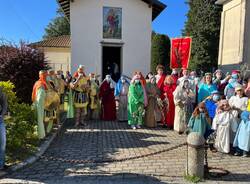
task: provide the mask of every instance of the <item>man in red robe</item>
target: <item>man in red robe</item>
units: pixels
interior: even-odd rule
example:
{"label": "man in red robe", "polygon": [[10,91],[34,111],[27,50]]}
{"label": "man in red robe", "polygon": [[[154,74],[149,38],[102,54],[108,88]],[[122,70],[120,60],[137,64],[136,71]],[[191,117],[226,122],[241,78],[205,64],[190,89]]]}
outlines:
{"label": "man in red robe", "polygon": [[101,114],[101,119],[105,121],[112,121],[116,120],[116,107],[115,98],[114,94],[115,82],[112,80],[110,75],[107,75],[105,79],[101,85],[100,87],[100,91],[99,95],[101,100],[102,105]]}
{"label": "man in red robe", "polygon": [[179,78],[179,74],[178,69],[174,68],[173,70],[172,68],[172,72],[171,76],[173,77],[174,83],[175,84],[177,84],[177,82]]}
{"label": "man in red robe", "polygon": [[156,79],[157,87],[160,89],[161,93],[160,98],[161,96],[162,101],[165,97],[164,96],[164,92],[163,90],[164,86],[164,82],[166,75],[165,77],[164,70],[164,66],[159,64],[160,65],[157,65],[156,69],[157,73],[156,77],[155,75]]}

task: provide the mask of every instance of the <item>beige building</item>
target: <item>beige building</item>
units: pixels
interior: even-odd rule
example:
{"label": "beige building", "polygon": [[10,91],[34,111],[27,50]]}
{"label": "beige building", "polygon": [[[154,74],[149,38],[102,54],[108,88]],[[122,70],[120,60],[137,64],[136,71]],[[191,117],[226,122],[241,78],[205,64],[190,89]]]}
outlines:
{"label": "beige building", "polygon": [[66,71],[70,71],[71,67],[71,43],[69,34],[64,36],[61,36],[52,38],[31,44],[32,46],[36,47],[44,52],[46,58],[50,67],[55,70],[61,70],[65,73]]}
{"label": "beige building", "polygon": [[225,71],[229,71],[233,69],[240,69],[245,63],[249,68],[250,64],[250,0],[219,0],[215,3],[223,5],[223,11],[221,17],[221,26],[220,41],[219,54],[218,63],[219,67]]}

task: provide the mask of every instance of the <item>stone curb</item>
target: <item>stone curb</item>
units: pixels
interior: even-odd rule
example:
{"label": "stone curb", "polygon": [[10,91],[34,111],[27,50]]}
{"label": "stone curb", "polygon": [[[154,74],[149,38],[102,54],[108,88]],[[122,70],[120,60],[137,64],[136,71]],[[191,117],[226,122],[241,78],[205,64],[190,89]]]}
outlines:
{"label": "stone curb", "polygon": [[23,168],[28,165],[32,164],[38,160],[45,152],[49,147],[53,141],[57,136],[59,132],[60,132],[63,125],[67,119],[64,115],[61,125],[60,123],[54,133],[50,136],[46,138],[46,139],[42,144],[37,150],[37,152],[33,155],[31,156],[27,159],[20,163],[16,164],[15,164],[9,168],[6,172],[0,172],[0,177],[2,177],[10,173],[18,170]]}

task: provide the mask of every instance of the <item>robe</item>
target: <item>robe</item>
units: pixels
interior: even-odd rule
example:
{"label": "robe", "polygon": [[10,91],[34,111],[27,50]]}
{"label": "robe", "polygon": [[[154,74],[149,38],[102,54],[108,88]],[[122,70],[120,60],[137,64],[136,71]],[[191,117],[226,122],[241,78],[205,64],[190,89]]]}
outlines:
{"label": "robe", "polygon": [[210,84],[210,85],[203,83],[199,86],[198,95],[198,103],[199,103],[206,99],[206,98],[212,94],[212,92],[217,90],[217,86],[214,84]]}
{"label": "robe", "polygon": [[[129,83],[127,82],[123,84],[122,83],[118,81],[117,86],[115,92],[116,97],[119,101],[118,110],[118,120],[121,121],[127,121],[128,119],[128,97]],[[118,86],[119,84],[119,88],[118,90]]]}
{"label": "robe", "polygon": [[188,127],[191,131],[192,132],[196,132],[200,135],[204,137],[205,137],[206,133],[211,129],[211,127],[207,120],[207,118],[206,118],[204,113],[200,113],[197,117],[192,116],[189,121],[188,126]]}
{"label": "robe", "polygon": [[88,118],[96,120],[100,118],[100,102],[98,92],[99,94],[99,87],[95,81],[90,81],[90,94],[89,92],[90,98],[90,103],[89,107],[90,113],[90,117]]}
{"label": "robe", "polygon": [[34,104],[36,111],[37,115],[37,119],[38,127],[37,126],[38,135],[39,139],[43,139],[45,137],[45,133],[44,118],[45,118],[44,115],[44,105],[46,93],[44,88],[42,87],[40,87],[40,88],[36,90],[36,97],[34,103]]}
{"label": "robe", "polygon": [[250,120],[249,115],[250,117],[250,112],[246,111],[244,111],[241,115],[241,119],[242,119],[237,131],[234,141],[233,146],[236,147],[237,147],[244,151],[249,152],[250,150]]}
{"label": "robe", "polygon": [[129,88],[128,99],[128,124],[131,125],[141,125],[145,122],[143,122],[145,113],[144,106],[145,106],[144,97],[144,90],[142,85],[140,84],[130,84]]}
{"label": "robe", "polygon": [[170,85],[166,84],[165,86],[164,84],[164,93],[168,94],[167,95],[168,100],[169,102],[169,106],[168,110],[165,115],[165,122],[169,128],[173,128],[174,124],[175,110],[174,98],[173,94],[176,88],[176,84],[172,84]]}
{"label": "robe", "polygon": [[148,99],[148,104],[146,108],[145,109],[145,126],[150,127],[148,128],[153,128],[157,126],[157,121],[160,121],[161,119],[161,115],[157,102],[157,98],[160,94],[160,91],[157,86],[149,82],[148,82],[146,86],[146,91]]}
{"label": "robe", "polygon": [[216,115],[213,121],[212,128],[214,130],[216,130],[216,137],[214,146],[217,150],[218,151],[224,153],[229,153],[230,151],[230,143],[233,141],[232,136],[233,129],[232,131],[232,126],[234,123],[234,117],[231,111],[225,111],[217,114]]}
{"label": "robe", "polygon": [[188,89],[189,93],[184,89],[183,90],[183,86],[180,84],[176,89],[174,93],[175,114],[174,125],[174,130],[178,132],[179,133],[183,133],[186,129],[189,119],[191,116],[193,107],[192,106],[192,98],[194,98],[194,96],[190,89]]}
{"label": "robe", "polygon": [[114,92],[114,88],[111,88],[109,83],[106,81],[105,81],[101,84],[100,89],[99,97],[101,98],[101,119],[105,121],[112,121],[116,120],[116,106]]}
{"label": "robe", "polygon": [[240,120],[238,118],[240,112],[241,114],[241,111],[243,111],[247,110],[248,102],[248,98],[246,97],[232,96],[229,100],[229,104],[232,108],[234,107],[240,110],[236,111],[238,110],[233,110],[233,113],[234,117],[238,119],[238,124]]}
{"label": "robe", "polygon": [[160,75],[156,75],[156,78],[158,78],[158,80],[156,80],[158,89],[159,89],[161,93],[160,96],[163,101],[164,98],[164,93],[163,89],[164,87],[164,83],[166,76],[164,75],[158,76]]}
{"label": "robe", "polygon": [[224,90],[224,94],[227,100],[229,100],[233,95],[234,97],[235,91],[235,87],[239,85],[240,85],[237,80],[238,79],[230,79],[228,84],[226,86]]}
{"label": "robe", "polygon": [[208,112],[209,116],[211,119],[212,121],[214,119],[216,112],[217,106],[218,106],[216,102],[211,99],[207,99],[205,102],[205,105]]}

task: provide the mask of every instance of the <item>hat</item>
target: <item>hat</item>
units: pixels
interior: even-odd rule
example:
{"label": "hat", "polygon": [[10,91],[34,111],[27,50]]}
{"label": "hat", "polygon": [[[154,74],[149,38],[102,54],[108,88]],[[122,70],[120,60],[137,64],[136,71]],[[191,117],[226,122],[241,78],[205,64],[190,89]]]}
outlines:
{"label": "hat", "polygon": [[207,75],[212,76],[212,73],[208,73],[210,72],[206,73],[205,72],[205,76],[209,76]]}
{"label": "hat", "polygon": [[79,64],[78,69],[84,69],[84,65],[80,65]]}
{"label": "hat", "polygon": [[239,74],[241,72],[238,70],[233,70],[232,72],[232,76],[234,74]]}
{"label": "hat", "polygon": [[235,92],[243,89],[242,85],[239,85],[235,87]]}
{"label": "hat", "polygon": [[219,91],[215,90],[211,92],[212,95],[217,94],[219,94]]}
{"label": "hat", "polygon": [[219,72],[222,73],[222,70],[221,69],[217,69],[215,72],[215,74]]}

